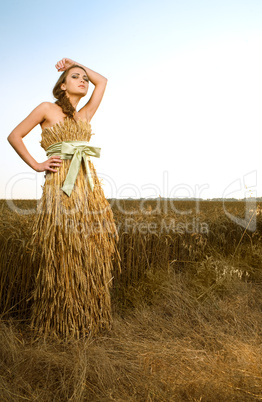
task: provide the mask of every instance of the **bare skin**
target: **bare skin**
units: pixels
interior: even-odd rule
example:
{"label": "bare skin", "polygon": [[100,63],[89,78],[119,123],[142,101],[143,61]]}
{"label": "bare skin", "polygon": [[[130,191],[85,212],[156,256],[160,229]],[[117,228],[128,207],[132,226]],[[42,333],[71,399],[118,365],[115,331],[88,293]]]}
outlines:
{"label": "bare skin", "polygon": [[[57,172],[57,168],[61,165],[62,161],[59,156],[52,156],[45,161],[40,163],[36,161],[28,151],[24,144],[23,139],[34,127],[40,124],[43,129],[53,126],[58,123],[63,122],[66,116],[63,112],[60,106],[50,102],[44,102],[39,105],[12,131],[8,137],[9,142],[21,158],[33,169],[38,172],[42,172],[46,171]],[[71,66],[76,64],[84,68],[85,71],[81,68],[76,67],[71,69],[66,79],[65,83],[61,85],[61,89],[65,90],[74,108],[76,108],[81,98],[87,94],[89,84],[87,80],[87,76],[95,87],[93,92],[89,100],[79,111],[75,113],[75,119],[90,122],[98,107],[102,99],[107,83],[107,79],[101,75],[86,67],[68,58],[64,58],[55,65],[59,73],[65,71]],[[85,70],[87,74],[86,77]]]}

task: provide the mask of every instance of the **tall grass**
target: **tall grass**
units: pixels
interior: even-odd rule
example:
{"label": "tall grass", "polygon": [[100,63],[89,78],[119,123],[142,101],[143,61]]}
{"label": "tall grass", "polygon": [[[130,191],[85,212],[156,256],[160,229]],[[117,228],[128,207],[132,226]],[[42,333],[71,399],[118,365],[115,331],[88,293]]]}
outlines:
{"label": "tall grass", "polygon": [[[198,212],[193,210],[192,215],[208,225],[209,233],[172,231],[166,222],[174,220],[185,224],[192,216],[177,214],[170,210],[154,212],[154,204],[145,204],[146,213],[137,209],[137,204],[124,202],[129,213],[125,215],[123,203],[121,209],[113,206],[120,237],[119,250],[122,260],[122,274],[115,277],[112,294],[113,314],[113,329],[85,339],[66,341],[55,339],[33,339],[26,319],[18,320],[16,315],[2,314],[0,338],[0,400],[7,401],[202,401],[262,401],[262,291],[262,273],[261,216],[257,214],[257,231],[250,232],[232,222],[224,215],[221,204],[204,203]],[[9,210],[3,201],[2,206],[0,261],[2,273],[11,270],[13,276],[19,269],[19,260],[28,257],[23,247],[30,234],[31,215],[19,215]],[[244,205],[235,203],[229,206],[234,213],[243,216]],[[14,283],[10,283],[14,290],[21,289],[17,275]],[[177,205],[178,209],[195,207],[193,203]],[[2,301],[2,313],[7,307],[6,301]],[[19,297],[15,294],[10,302],[19,301]],[[157,230],[153,230],[152,222],[157,224]],[[1,289],[2,294],[8,294],[7,289]]]}

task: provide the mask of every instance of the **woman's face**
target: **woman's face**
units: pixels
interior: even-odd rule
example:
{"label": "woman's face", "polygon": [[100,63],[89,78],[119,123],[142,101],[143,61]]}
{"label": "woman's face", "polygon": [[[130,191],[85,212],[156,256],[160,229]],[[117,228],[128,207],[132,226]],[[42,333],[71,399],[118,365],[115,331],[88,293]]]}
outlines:
{"label": "woman's face", "polygon": [[80,68],[76,67],[75,67],[71,69],[70,69],[66,77],[65,83],[61,84],[61,89],[66,91],[69,95],[76,95],[85,96],[88,90],[89,85],[89,81],[87,76],[84,70]]}

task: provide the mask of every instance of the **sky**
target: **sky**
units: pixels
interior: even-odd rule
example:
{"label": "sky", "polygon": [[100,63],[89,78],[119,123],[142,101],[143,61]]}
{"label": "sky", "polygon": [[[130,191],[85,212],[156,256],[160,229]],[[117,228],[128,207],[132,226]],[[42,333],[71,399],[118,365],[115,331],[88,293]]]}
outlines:
{"label": "sky", "polygon": [[[261,117],[262,103],[262,0],[169,0],[153,1],[146,0],[76,1],[10,0],[0,3],[1,95],[1,112],[2,117],[0,198],[41,198],[44,174],[35,172],[20,159],[6,139],[10,132],[40,103],[46,101],[53,102],[52,89],[60,74],[55,68],[56,62],[65,56],[96,71],[108,78],[108,84],[103,100],[91,123],[93,132],[92,145],[101,147],[101,158],[93,161],[107,198],[149,198],[164,197],[229,198],[262,197],[261,141],[262,125]],[[42,162],[46,158],[44,150],[40,147],[41,129],[38,125],[24,139],[26,147],[37,161]],[[91,85],[87,97],[81,100],[80,107],[87,101],[92,91]]]}

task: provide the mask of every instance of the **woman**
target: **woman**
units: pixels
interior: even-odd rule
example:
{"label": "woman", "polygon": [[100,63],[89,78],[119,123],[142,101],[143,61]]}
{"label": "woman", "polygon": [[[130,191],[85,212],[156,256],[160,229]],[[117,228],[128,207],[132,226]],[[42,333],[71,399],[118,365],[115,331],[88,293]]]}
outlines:
{"label": "woman", "polygon": [[[46,179],[33,228],[33,234],[29,246],[31,250],[34,263],[26,276],[34,280],[25,280],[29,298],[31,293],[31,327],[39,333],[67,337],[74,336],[79,337],[96,332],[102,328],[109,328],[111,320],[110,298],[109,289],[112,278],[112,255],[116,252],[117,233],[111,209],[105,197],[89,156],[99,157],[100,149],[89,144],[91,133],[90,122],[102,99],[108,79],[88,68],[65,57],[56,64],[56,69],[62,73],[53,90],[54,97],[58,100],[54,103],[45,102],[36,107],[11,133],[8,138],[9,142],[24,161],[37,172],[46,172]],[[46,150],[48,159],[39,163],[29,154],[22,140],[38,123],[42,128],[42,137],[41,146]],[[95,88],[88,102],[79,111],[75,111],[80,99],[87,94],[90,79]]]}

